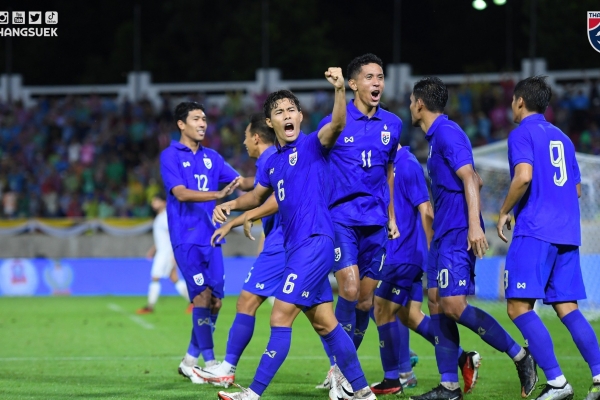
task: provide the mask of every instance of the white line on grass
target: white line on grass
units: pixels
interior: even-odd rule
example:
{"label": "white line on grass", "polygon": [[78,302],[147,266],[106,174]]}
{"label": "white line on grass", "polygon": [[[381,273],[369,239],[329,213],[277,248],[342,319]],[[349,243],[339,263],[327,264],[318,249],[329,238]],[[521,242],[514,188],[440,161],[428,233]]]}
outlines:
{"label": "white line on grass", "polygon": [[150,330],[155,328],[153,324],[147,322],[139,316],[130,314],[126,312],[123,308],[118,305],[113,303],[110,303],[107,305],[110,310],[120,313],[128,317],[130,320],[144,328]]}

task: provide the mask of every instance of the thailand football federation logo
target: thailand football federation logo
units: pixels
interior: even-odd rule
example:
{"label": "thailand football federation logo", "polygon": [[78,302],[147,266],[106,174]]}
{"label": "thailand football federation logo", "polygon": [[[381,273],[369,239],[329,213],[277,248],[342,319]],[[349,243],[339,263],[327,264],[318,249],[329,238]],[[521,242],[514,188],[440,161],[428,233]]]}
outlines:
{"label": "thailand football federation logo", "polygon": [[335,257],[335,261],[338,262],[341,258],[341,248],[339,247],[334,249]]}
{"label": "thailand football federation logo", "polygon": [[202,273],[200,273],[193,276],[193,278],[194,282],[199,286],[203,286],[204,284],[204,278]]}
{"label": "thailand football federation logo", "polygon": [[292,152],[294,153],[289,154],[289,163],[291,166],[295,166],[297,162],[298,158],[298,153],[296,152]]}
{"label": "thailand football federation logo", "polygon": [[600,52],[600,11],[588,11],[587,14],[588,36],[588,39],[593,48],[598,52]]}
{"label": "thailand football federation logo", "polygon": [[203,157],[204,165],[205,165],[207,169],[211,169],[212,167],[212,162],[210,158],[207,158],[206,155],[204,159]]}
{"label": "thailand football federation logo", "polygon": [[391,136],[391,133],[387,131],[382,131],[381,134],[381,140],[384,145],[385,145],[389,144]]}

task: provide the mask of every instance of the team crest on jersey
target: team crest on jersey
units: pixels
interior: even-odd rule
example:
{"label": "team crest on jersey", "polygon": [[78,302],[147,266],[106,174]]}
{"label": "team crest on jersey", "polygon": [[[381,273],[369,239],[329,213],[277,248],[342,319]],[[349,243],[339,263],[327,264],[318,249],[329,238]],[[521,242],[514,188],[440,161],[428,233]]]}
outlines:
{"label": "team crest on jersey", "polygon": [[381,134],[381,140],[384,145],[385,145],[389,144],[391,136],[391,133],[388,131],[382,131]]}
{"label": "team crest on jersey", "polygon": [[211,169],[212,167],[212,162],[210,158],[207,158],[206,156],[203,158],[204,164],[205,165],[207,169]]}
{"label": "team crest on jersey", "polygon": [[336,263],[337,262],[341,259],[341,248],[339,247],[334,249],[335,259]]}
{"label": "team crest on jersey", "polygon": [[600,52],[600,11],[588,11],[587,14],[588,36],[588,39],[593,48],[598,52]]}
{"label": "team crest on jersey", "polygon": [[204,278],[202,273],[200,273],[193,276],[194,281],[198,286],[202,286],[204,283]]}
{"label": "team crest on jersey", "polygon": [[292,166],[296,165],[298,158],[298,153],[296,152],[292,152],[294,153],[289,154],[289,164]]}

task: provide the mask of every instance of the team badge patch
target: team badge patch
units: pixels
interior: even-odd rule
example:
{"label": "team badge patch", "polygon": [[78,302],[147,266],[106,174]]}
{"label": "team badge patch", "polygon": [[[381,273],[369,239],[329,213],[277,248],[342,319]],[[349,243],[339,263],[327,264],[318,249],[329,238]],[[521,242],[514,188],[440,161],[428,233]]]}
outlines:
{"label": "team badge patch", "polygon": [[193,276],[194,281],[198,286],[202,286],[204,283],[204,278],[202,273],[200,273]]}
{"label": "team badge patch", "polygon": [[337,262],[341,259],[341,248],[339,247],[334,249],[335,259],[336,263]]}
{"label": "team badge patch", "polygon": [[588,11],[587,14],[588,36],[588,39],[593,48],[598,52],[600,52],[600,11]]}
{"label": "team badge patch", "polygon": [[292,166],[296,165],[298,157],[298,153],[296,152],[292,152],[294,153],[289,154],[289,164]]}
{"label": "team badge patch", "polygon": [[391,136],[391,133],[387,131],[382,131],[381,134],[381,140],[384,145],[385,145],[389,144]]}
{"label": "team badge patch", "polygon": [[204,159],[203,157],[204,165],[205,165],[207,169],[211,169],[212,167],[212,162],[210,158],[205,157]]}

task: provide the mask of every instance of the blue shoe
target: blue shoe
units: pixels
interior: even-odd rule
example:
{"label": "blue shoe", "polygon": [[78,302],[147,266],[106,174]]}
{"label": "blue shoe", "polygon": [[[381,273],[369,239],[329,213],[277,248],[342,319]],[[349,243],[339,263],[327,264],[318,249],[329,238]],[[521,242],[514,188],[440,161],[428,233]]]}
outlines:
{"label": "blue shoe", "polygon": [[409,349],[410,359],[411,367],[413,368],[418,364],[419,358],[417,354],[411,349]]}

